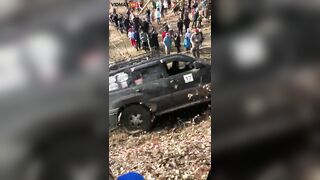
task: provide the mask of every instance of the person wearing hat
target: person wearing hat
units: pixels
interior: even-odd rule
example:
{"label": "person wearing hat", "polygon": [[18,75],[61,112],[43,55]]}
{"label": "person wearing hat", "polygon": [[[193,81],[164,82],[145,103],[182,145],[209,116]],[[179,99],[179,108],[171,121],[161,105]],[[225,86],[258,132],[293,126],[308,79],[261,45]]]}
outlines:
{"label": "person wearing hat", "polygon": [[192,53],[195,58],[200,58],[200,47],[202,43],[203,39],[203,38],[198,28],[196,28],[194,33],[191,35],[191,39],[192,49],[191,48]]}
{"label": "person wearing hat", "polygon": [[163,41],[163,42],[167,56],[168,54],[169,56],[171,48],[172,44],[172,40],[170,34],[171,33],[166,33],[166,35]]}

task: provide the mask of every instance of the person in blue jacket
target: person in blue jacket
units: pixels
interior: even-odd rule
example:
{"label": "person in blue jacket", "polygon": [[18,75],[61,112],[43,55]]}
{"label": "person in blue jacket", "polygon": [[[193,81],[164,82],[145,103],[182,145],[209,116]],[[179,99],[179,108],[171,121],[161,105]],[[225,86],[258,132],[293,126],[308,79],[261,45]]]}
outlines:
{"label": "person in blue jacket", "polygon": [[185,47],[187,51],[191,49],[191,32],[190,28],[188,28],[184,38],[184,47]]}
{"label": "person in blue jacket", "polygon": [[133,35],[136,42],[135,44],[136,46],[137,52],[140,48],[141,50],[141,41],[139,32],[136,30],[134,31],[134,35]]}
{"label": "person in blue jacket", "polygon": [[163,41],[163,42],[165,49],[167,55],[170,54],[172,44],[172,40],[170,34],[171,33],[166,33],[166,35]]}

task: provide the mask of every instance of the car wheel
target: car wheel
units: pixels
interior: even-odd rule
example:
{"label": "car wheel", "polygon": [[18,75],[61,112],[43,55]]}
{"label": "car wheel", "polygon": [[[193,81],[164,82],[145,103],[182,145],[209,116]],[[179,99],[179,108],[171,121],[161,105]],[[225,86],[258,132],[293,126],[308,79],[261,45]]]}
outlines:
{"label": "car wheel", "polygon": [[124,127],[127,132],[132,134],[150,130],[152,123],[152,113],[143,106],[139,105],[130,105],[122,111],[120,118],[120,122]]}

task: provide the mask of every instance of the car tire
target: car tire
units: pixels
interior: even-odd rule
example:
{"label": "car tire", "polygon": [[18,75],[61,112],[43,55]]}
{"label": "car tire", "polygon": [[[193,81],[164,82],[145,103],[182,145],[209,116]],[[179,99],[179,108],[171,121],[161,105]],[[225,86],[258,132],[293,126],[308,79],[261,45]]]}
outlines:
{"label": "car tire", "polygon": [[145,107],[141,105],[130,105],[123,110],[120,117],[120,122],[121,124],[125,129],[128,133],[133,134],[138,133],[144,131],[149,131],[152,125],[152,120],[153,116],[151,112]]}

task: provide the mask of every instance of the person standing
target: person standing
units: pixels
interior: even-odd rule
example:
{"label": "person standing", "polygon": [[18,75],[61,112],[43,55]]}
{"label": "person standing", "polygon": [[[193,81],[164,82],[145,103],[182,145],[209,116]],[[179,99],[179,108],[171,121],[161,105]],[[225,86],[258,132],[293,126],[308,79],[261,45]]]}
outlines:
{"label": "person standing", "polygon": [[190,28],[188,28],[184,38],[184,47],[185,47],[187,51],[191,49],[191,42],[190,37],[191,39],[191,33]]}
{"label": "person standing", "polygon": [[161,10],[162,6],[161,0],[158,0],[156,3],[156,9],[157,9]]}
{"label": "person standing", "polygon": [[134,37],[134,33],[132,28],[129,28],[128,31],[128,37],[130,41],[132,46],[135,47],[136,47],[136,42]]}
{"label": "person standing", "polygon": [[166,35],[163,41],[163,42],[165,49],[167,55],[169,55],[171,50],[172,43],[172,39],[171,38],[170,33],[166,33]]}
{"label": "person standing", "polygon": [[181,12],[181,16],[179,17],[183,20],[184,20],[185,8],[185,6],[183,6]]}
{"label": "person standing", "polygon": [[167,0],[164,0],[163,2],[164,14],[168,14],[167,13],[169,6]]}
{"label": "person standing", "polygon": [[165,4],[161,3],[161,7],[160,12],[161,12],[161,16],[164,17],[164,5]]}
{"label": "person standing", "polygon": [[199,8],[198,7],[198,1],[196,0],[194,0],[192,8],[195,9]]}
{"label": "person standing", "polygon": [[155,12],[156,15],[154,16],[156,16],[158,25],[160,25],[161,17],[160,9],[158,7],[157,10]]}
{"label": "person standing", "polygon": [[206,14],[207,10],[207,0],[202,0],[201,2],[202,10],[202,14],[204,18],[207,18],[207,12]]}
{"label": "person standing", "polygon": [[150,44],[151,48],[157,50],[159,49],[158,34],[158,33],[154,27],[153,26],[151,33],[149,37],[150,37]]}
{"label": "person standing", "polygon": [[144,31],[146,33],[150,32],[149,31],[149,23],[144,19],[141,26],[142,31]]}
{"label": "person standing", "polygon": [[146,13],[146,19],[148,23],[151,23],[151,12],[149,8],[147,8]]}
{"label": "person standing", "polygon": [[187,31],[188,28],[189,30],[190,20],[188,16],[185,16],[185,18],[184,22],[186,33]]}
{"label": "person standing", "polygon": [[142,44],[142,46],[145,51],[149,51],[148,37],[146,32],[142,31],[141,30],[140,36]]}
{"label": "person standing", "polygon": [[180,48],[181,46],[180,42],[181,44],[180,33],[175,33],[174,38],[175,46],[177,49],[177,53],[180,53],[181,52]]}
{"label": "person standing", "polygon": [[126,17],[125,17],[124,21],[123,25],[124,24],[125,31],[128,33],[130,32],[128,31],[130,27],[130,21],[128,16]]}
{"label": "person standing", "polygon": [[134,30],[134,37],[136,44],[135,42],[135,46],[138,52],[139,49],[141,49],[141,41],[140,36],[138,30]]}
{"label": "person standing", "polygon": [[199,29],[196,29],[194,33],[192,34],[191,39],[192,46],[192,50],[191,50],[194,57],[196,58],[200,58],[200,47],[202,43],[202,36],[199,31]]}
{"label": "person standing", "polygon": [[157,9],[157,3],[153,0],[152,1],[152,6],[153,10]]}
{"label": "person standing", "polygon": [[181,18],[180,17],[177,23],[178,31],[180,34],[183,34],[183,22]]}
{"label": "person standing", "polygon": [[130,17],[131,11],[129,7],[128,6],[127,11],[126,13],[128,17]]}
{"label": "person standing", "polygon": [[172,7],[172,3],[171,0],[167,0],[168,6],[169,11]]}
{"label": "person standing", "polygon": [[193,17],[192,29],[194,26],[196,29],[197,24],[197,20],[199,16],[199,12],[197,8],[196,7]]}
{"label": "person standing", "polygon": [[162,34],[161,38],[162,36],[162,41],[163,41],[166,35],[169,31],[169,28],[167,24],[166,24],[164,28],[164,32],[163,30]]}
{"label": "person standing", "polygon": [[203,17],[200,13],[199,16],[197,20],[197,27],[200,28],[201,28],[202,24],[201,25]]}

